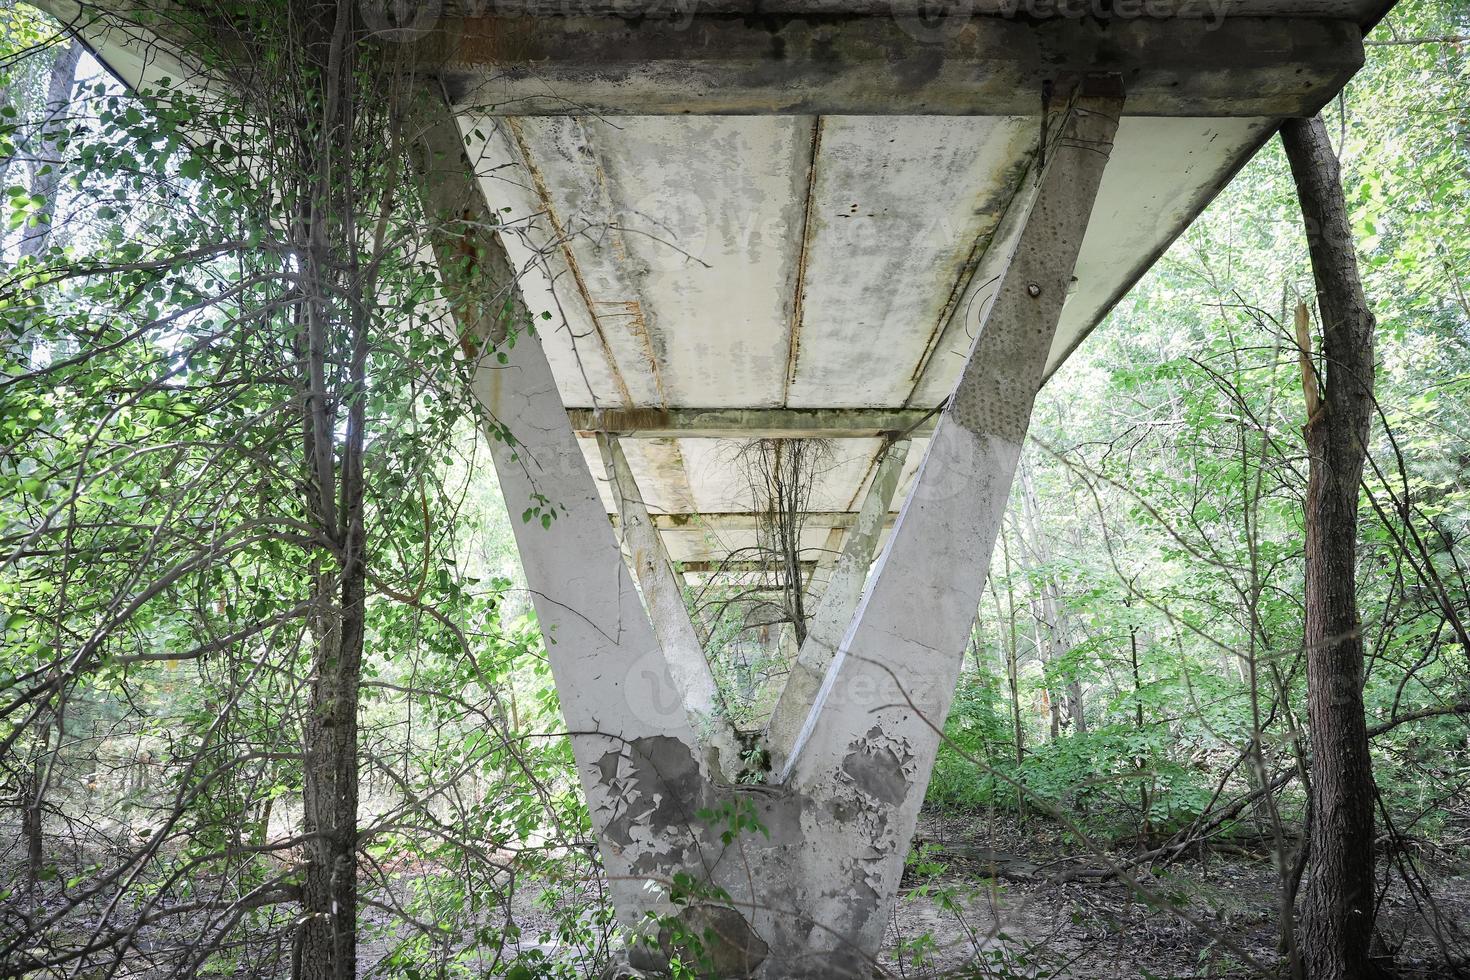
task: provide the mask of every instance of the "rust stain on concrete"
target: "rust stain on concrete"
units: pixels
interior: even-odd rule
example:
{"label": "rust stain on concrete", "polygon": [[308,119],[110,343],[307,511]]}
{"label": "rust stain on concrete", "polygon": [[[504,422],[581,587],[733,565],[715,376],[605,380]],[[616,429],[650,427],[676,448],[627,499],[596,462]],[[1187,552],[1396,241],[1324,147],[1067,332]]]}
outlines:
{"label": "rust stain on concrete", "polygon": [[814,231],[812,219],[823,124],[823,116],[814,118],[810,140],[810,154],[801,235],[794,280],[794,295],[788,333],[788,348],[782,400],[783,407],[788,403],[791,386],[795,379],[800,349],[800,333],[802,324],[805,283],[809,250]]}
{"label": "rust stain on concrete", "polygon": [[552,227],[560,249],[593,325],[610,372],[618,388],[624,407],[631,407],[633,403],[631,394],[611,349],[596,309],[597,304],[593,301],[573,251],[565,228],[557,212],[546,180],[536,165],[518,120],[508,117],[507,124]]}

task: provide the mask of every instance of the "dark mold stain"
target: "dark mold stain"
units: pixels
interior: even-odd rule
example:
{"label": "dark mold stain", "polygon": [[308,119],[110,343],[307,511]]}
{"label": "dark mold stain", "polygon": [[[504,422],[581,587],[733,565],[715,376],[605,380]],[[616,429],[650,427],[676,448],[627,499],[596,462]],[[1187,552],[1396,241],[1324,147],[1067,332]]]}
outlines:
{"label": "dark mold stain", "polygon": [[844,761],[843,770],[861,790],[890,806],[896,806],[902,802],[905,789],[905,781],[900,760],[891,750],[881,749],[872,753],[861,751],[850,753]]}
{"label": "dark mold stain", "polygon": [[897,806],[904,800],[908,782],[905,769],[912,756],[903,744],[883,739],[881,728],[873,727],[865,737],[850,744],[850,752],[844,759],[842,770],[861,791],[889,806]]}
{"label": "dark mold stain", "polygon": [[[684,908],[678,915],[680,930],[687,935],[676,935],[672,925],[666,925],[659,933],[656,950],[645,947],[634,959],[634,965],[647,969],[662,969],[677,953],[685,963],[699,963],[700,977],[721,978],[744,978],[753,976],[771,953],[768,944],[757,935],[740,912],[727,906],[699,902]],[[689,936],[697,937],[696,943]]]}

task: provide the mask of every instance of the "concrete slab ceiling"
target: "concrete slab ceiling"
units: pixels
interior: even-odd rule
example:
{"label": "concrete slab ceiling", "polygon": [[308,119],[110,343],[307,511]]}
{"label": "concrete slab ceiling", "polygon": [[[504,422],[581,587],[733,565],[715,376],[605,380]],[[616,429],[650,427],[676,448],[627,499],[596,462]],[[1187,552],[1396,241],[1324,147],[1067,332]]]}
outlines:
{"label": "concrete slab ceiling", "polygon": [[[920,16],[916,0],[648,0],[632,12],[625,0],[446,0],[388,40],[416,46],[454,104],[488,201],[508,220],[507,248],[532,311],[552,313],[541,336],[594,476],[605,478],[593,432],[620,432],[640,492],[655,513],[726,515],[697,527],[671,524],[664,533],[673,555],[707,569],[753,545],[754,532],[729,518],[755,506],[738,450],[750,437],[832,438],[832,452],[815,488],[805,543],[815,563],[859,504],[885,434],[917,428],[899,500],[924,453],[929,411],[946,399],[973,341],[1016,232],[1016,192],[1035,177],[1045,85],[1099,70],[1121,75],[1128,100],[1050,359],[1053,372],[1287,116],[1310,114],[1336,94],[1362,61],[1362,35],[1392,4],[1387,0],[952,0],[943,16]],[[166,58],[147,63],[123,31],[89,33],[102,58],[134,85],[171,70]],[[45,0],[63,17],[75,4]]]}
{"label": "concrete slab ceiling", "polygon": [[[702,569],[750,554],[756,533],[737,516],[756,505],[738,451],[752,437],[831,438],[832,454],[816,485],[803,545],[814,562],[835,542],[861,499],[885,434],[919,426],[900,500],[925,449],[926,413],[947,398],[975,336],[1017,230],[1011,203],[1035,171],[1042,108],[1041,79],[1092,66],[1123,71],[1129,106],[1087,234],[1048,368],[1053,372],[1287,116],[1312,112],[1337,91],[1361,60],[1361,32],[1383,8],[1371,0],[1224,0],[1152,4],[1154,16],[1109,21],[978,17],[917,23],[886,0],[785,0],[751,19],[740,0],[703,4],[682,22],[673,8],[636,23],[583,4],[574,18],[558,18],[529,0],[500,0],[492,17],[470,10],[440,32],[448,83],[488,197],[517,228],[511,256],[526,268],[531,306],[554,314],[545,341],[593,474],[604,477],[592,432],[621,433],[630,463],[651,510],[672,516],[662,530],[672,556]],[[975,13],[1005,5],[975,0]]]}

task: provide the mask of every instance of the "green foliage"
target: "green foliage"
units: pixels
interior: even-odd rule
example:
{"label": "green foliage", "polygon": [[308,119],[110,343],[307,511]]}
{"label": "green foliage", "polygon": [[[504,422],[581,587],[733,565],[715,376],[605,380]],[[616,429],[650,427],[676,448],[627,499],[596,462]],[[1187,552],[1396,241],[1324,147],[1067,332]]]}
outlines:
{"label": "green foliage", "polygon": [[[431,221],[400,188],[409,162],[383,134],[392,101],[363,110],[362,127],[375,135],[336,177],[355,188],[322,263],[329,295],[306,303],[295,233],[310,179],[291,164],[305,134],[243,102],[164,81],[152,92],[126,93],[102,79],[85,83],[48,137],[58,149],[65,223],[38,256],[5,264],[0,280],[0,596],[0,758],[7,800],[42,800],[48,841],[37,887],[7,890],[6,916],[44,900],[50,924],[18,945],[0,939],[0,968],[55,956],[85,973],[90,958],[127,954],[129,918],[163,907],[142,934],[167,934],[171,970],[231,976],[243,960],[268,973],[288,955],[300,881],[304,730],[317,668],[312,649],[330,629],[320,610],[343,558],[330,500],[350,474],[348,445],[360,437],[367,598],[359,699],[362,895],[393,913],[380,938],[390,951],[381,968],[396,976],[480,976],[490,963],[531,965],[535,938],[503,925],[521,884],[553,893],[537,976],[582,976],[605,956],[612,925],[585,846],[589,831],[538,633],[519,579],[503,502],[483,480],[478,411],[461,379],[465,360],[426,250]],[[331,392],[325,463],[312,457],[301,433],[316,390]],[[273,81],[282,111],[310,116],[310,77],[285,72]],[[79,951],[120,873],[131,883],[95,950]],[[22,188],[0,204],[14,236],[44,203]],[[279,26],[266,4],[238,10],[267,36]],[[3,140],[35,123],[30,110],[5,113]],[[27,44],[8,6],[6,44]],[[303,376],[318,343],[324,379]],[[549,525],[556,505],[543,497],[534,512]]]}
{"label": "green foliage", "polygon": [[743,833],[760,834],[769,839],[769,830],[759,821],[759,812],[754,803],[747,799],[731,799],[723,802],[717,808],[697,810],[695,815],[696,819],[702,823],[721,828],[719,834],[719,839],[724,846],[729,846]]}
{"label": "green foliage", "polygon": [[[991,569],[996,596],[981,609],[978,648],[959,691],[930,792],[932,802],[1016,808],[1052,812],[1104,839],[1152,841],[1192,826],[1205,808],[1243,797],[1265,777],[1293,771],[1306,744],[1302,598],[1303,398],[1292,319],[1298,299],[1316,309],[1300,211],[1284,156],[1274,141],[1235,180],[1042,392],[1023,465],[1035,489],[1031,505],[1018,495]],[[1370,663],[1365,690],[1370,725],[1463,701],[1470,684],[1470,649],[1458,633],[1470,615],[1463,543],[1470,534],[1470,467],[1460,435],[1470,426],[1470,307],[1466,298],[1470,166],[1462,107],[1470,98],[1470,70],[1462,44],[1435,41],[1468,33],[1462,6],[1411,2],[1398,5],[1376,36],[1430,41],[1369,47],[1368,65],[1325,115],[1341,146],[1345,185],[1379,333],[1378,408],[1361,508],[1359,603]],[[1385,805],[1399,830],[1438,834],[1446,812],[1460,812],[1464,719],[1452,715],[1412,722],[1374,738],[1374,762]],[[1270,822],[1262,811],[1247,810],[1248,826],[1227,820],[1219,831],[1253,833]],[[1300,788],[1290,784],[1276,800],[1288,819],[1300,818]],[[1081,689],[1089,730],[1079,732],[1068,705],[1070,686]],[[1014,707],[1007,678],[1008,649],[1019,664]],[[1058,601],[1059,626],[1044,613],[1049,596]],[[1015,763],[1017,733],[1025,760]]]}
{"label": "green foliage", "polygon": [[[1014,759],[1006,755],[1006,744],[1013,738],[1010,722],[1004,711],[999,679],[988,673],[965,675],[957,692],[946,727],[947,744],[942,748],[931,779],[928,799],[964,808],[997,803],[1008,796],[1014,803],[1014,793],[1008,781],[1016,778]],[[984,766],[978,770],[972,760],[983,760]]]}

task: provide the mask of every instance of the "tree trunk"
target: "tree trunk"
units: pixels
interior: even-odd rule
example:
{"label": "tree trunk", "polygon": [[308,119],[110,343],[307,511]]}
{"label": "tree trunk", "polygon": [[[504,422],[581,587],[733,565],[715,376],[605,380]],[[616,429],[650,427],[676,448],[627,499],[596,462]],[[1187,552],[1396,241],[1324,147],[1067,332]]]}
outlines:
{"label": "tree trunk", "polygon": [[58,50],[50,72],[40,138],[37,144],[36,157],[31,193],[42,202],[32,224],[26,225],[19,247],[20,257],[36,257],[46,247],[51,231],[51,223],[56,211],[57,195],[60,184],[59,141],[56,137],[64,126],[82,48],[79,42],[72,40]]}
{"label": "tree trunk", "polygon": [[[1134,759],[1139,775],[1139,819],[1138,832],[1139,840],[1148,846],[1152,846],[1154,832],[1151,821],[1152,792],[1151,761],[1146,754],[1140,754]],[[1145,725],[1143,704],[1141,696],[1142,682],[1137,639],[1138,627],[1136,623],[1129,622],[1129,635],[1130,664],[1135,702],[1135,731],[1142,735]],[[1125,599],[1124,606],[1131,608],[1131,599]]]}
{"label": "tree trunk", "polygon": [[1305,520],[1305,650],[1307,667],[1313,822],[1309,833],[1312,865],[1302,931],[1303,955],[1312,980],[1359,980],[1379,975],[1367,952],[1373,931],[1374,809],[1375,793],[1362,695],[1364,651],[1356,604],[1355,567],[1359,489],[1373,404],[1373,320],[1359,278],[1337,161],[1320,118],[1286,121],[1280,133],[1295,178],[1307,233],[1322,325],[1324,377],[1319,407],[1312,372],[1304,372],[1309,415],[1305,431],[1310,460]]}
{"label": "tree trunk", "polygon": [[[358,736],[357,715],[363,636],[364,582],[360,560],[340,575],[324,576],[327,590],[340,581],[341,606],[327,611],[328,620],[314,650],[314,675],[304,741],[306,762],[304,796],[305,853],[307,858],[303,900],[308,919],[303,931],[298,976],[312,980],[352,980],[356,975],[356,872],[358,785]],[[336,604],[328,592],[323,600]]]}
{"label": "tree trunk", "polygon": [[362,276],[354,210],[358,205],[353,137],[359,121],[360,96],[354,77],[360,37],[353,4],[310,2],[302,9],[303,54],[324,110],[321,123],[303,130],[301,146],[304,209],[297,227],[302,238],[304,299],[299,305],[302,326],[297,343],[301,390],[304,505],[312,521],[334,546],[315,567],[311,693],[303,735],[305,760],[303,798],[306,866],[302,892],[305,915],[295,973],[305,980],[355,980],[356,967],[358,803],[359,799],[358,710],[364,641],[366,596],[364,462],[371,305],[375,286]]}
{"label": "tree trunk", "polygon": [[[1038,646],[1044,646],[1043,660],[1048,667],[1060,661],[1070,650],[1069,630],[1061,598],[1061,590],[1049,567],[1051,556],[1040,521],[1039,503],[1028,465],[1020,468],[1019,481],[1022,493],[1024,523],[1022,556],[1030,556],[1022,563],[1036,580],[1037,598],[1032,604],[1037,621]],[[1056,692],[1051,702],[1053,739],[1058,737],[1063,726],[1062,707],[1066,709],[1066,720],[1079,735],[1087,732],[1082,684],[1079,678],[1073,676]]]}
{"label": "tree trunk", "polygon": [[1019,692],[1018,640],[1016,626],[1016,608],[1014,591],[1011,587],[1011,565],[1009,552],[1004,533],[1000,536],[1004,567],[1004,574],[1007,585],[1007,606],[1002,610],[999,593],[992,578],[990,585],[997,612],[998,631],[1008,685],[1016,767],[1016,802],[1018,818],[1024,828],[1026,816],[1025,798],[1021,786],[1025,756],[1025,744]]}
{"label": "tree trunk", "polygon": [[1081,681],[1074,679],[1069,682],[1067,690],[1069,716],[1074,726],[1074,731],[1078,734],[1087,734],[1087,729]]}
{"label": "tree trunk", "polygon": [[52,724],[48,721],[40,726],[37,751],[22,788],[22,834],[26,847],[26,878],[27,894],[32,910],[36,912],[36,892],[44,864],[44,803],[49,771],[48,755],[50,748]]}

